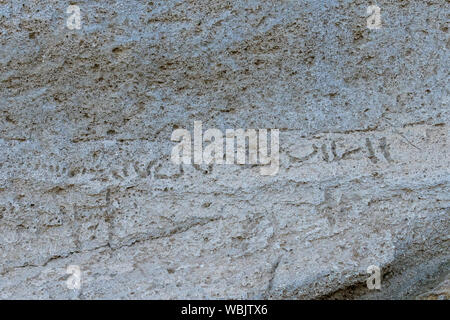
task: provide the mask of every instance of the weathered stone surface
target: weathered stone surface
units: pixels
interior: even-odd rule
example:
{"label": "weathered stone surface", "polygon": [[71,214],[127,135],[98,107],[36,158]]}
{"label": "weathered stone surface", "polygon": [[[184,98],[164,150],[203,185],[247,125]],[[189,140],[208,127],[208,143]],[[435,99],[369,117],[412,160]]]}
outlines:
{"label": "weathered stone surface", "polygon": [[450,298],[450,280],[448,276],[447,277],[443,282],[438,284],[436,287],[429,291],[419,296],[418,299],[423,300],[449,300]]}
{"label": "weathered stone surface", "polygon": [[[416,1],[377,1],[382,11],[382,29],[370,31],[366,25],[366,1],[208,1],[204,0],[124,1],[14,1],[0,1],[0,298],[279,298],[283,299],[344,298],[415,298],[448,271],[450,165],[448,88],[448,2],[444,0]],[[257,165],[176,166],[170,162],[171,134],[176,128],[192,129],[194,119],[203,122],[204,128],[280,128],[280,170],[276,176],[261,176]],[[368,265],[379,265],[383,274],[381,290],[369,291],[365,285]],[[65,286],[67,265],[79,265],[82,271],[81,290],[70,290]],[[66,8],[70,3],[81,7],[82,29],[68,30]]]}

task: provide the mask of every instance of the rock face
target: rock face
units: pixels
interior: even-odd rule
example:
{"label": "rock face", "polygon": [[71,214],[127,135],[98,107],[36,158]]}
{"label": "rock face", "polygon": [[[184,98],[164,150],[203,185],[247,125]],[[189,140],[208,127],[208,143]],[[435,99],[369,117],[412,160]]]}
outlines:
{"label": "rock face", "polygon": [[[414,1],[379,0],[382,28],[367,28],[367,1],[255,1],[166,0],[162,1],[56,1],[2,0],[0,8],[0,298],[66,299],[255,298],[279,299],[416,298],[448,272],[450,212],[449,85],[448,2],[444,0]],[[171,160],[171,133],[180,127],[192,131],[194,121],[202,121],[204,129],[279,129],[280,165],[277,175],[261,176],[258,165],[175,165]],[[381,289],[369,290],[365,284],[371,264],[381,269]],[[80,29],[73,28],[73,14],[66,11],[70,4],[80,7]],[[79,266],[80,277],[66,268],[71,265]],[[80,287],[67,286],[80,278]]]}
{"label": "rock face", "polygon": [[450,280],[448,274],[447,277],[443,282],[438,284],[436,287],[429,291],[424,293],[418,297],[418,299],[423,300],[449,300],[450,298]]}

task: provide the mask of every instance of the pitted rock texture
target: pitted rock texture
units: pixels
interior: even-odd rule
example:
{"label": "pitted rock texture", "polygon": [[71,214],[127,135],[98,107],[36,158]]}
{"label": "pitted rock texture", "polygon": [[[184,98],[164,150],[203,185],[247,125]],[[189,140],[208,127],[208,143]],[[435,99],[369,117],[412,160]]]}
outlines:
{"label": "pitted rock texture", "polygon": [[[448,1],[376,1],[381,10],[382,29],[369,30],[366,22],[368,1],[291,1],[211,1],[204,0],[118,1],[48,1],[0,1],[0,299],[68,299],[257,298],[278,299],[416,298],[430,289],[430,285],[448,273],[450,196],[449,99],[449,72]],[[192,129],[193,121],[202,121],[204,128],[280,129],[280,170],[276,176],[260,176],[258,166],[246,165],[176,166],[170,161],[172,132],[178,128]],[[367,266],[378,265],[382,272],[381,290],[366,289]],[[68,5],[78,5],[81,10],[81,30],[69,30],[66,25]],[[82,270],[81,289],[68,289],[66,267],[77,264]]]}

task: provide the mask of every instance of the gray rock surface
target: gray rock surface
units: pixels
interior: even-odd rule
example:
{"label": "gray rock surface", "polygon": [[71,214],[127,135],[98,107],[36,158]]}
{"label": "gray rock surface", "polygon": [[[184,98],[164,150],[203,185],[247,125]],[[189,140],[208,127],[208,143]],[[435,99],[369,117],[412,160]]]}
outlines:
{"label": "gray rock surface", "polygon": [[[374,31],[366,27],[368,1],[302,1],[112,0],[98,1],[0,1],[0,299],[17,299],[242,298],[304,299],[325,298],[415,298],[427,290],[430,283],[448,273],[450,211],[449,84],[448,1],[376,1],[381,10],[382,28]],[[203,122],[204,128],[280,128],[280,170],[276,176],[261,176],[257,165],[176,166],[170,161],[171,133],[177,128],[192,129],[194,119]],[[378,265],[382,272],[381,291],[366,288],[367,266]],[[80,289],[68,289],[66,267],[77,264],[82,272]],[[81,30],[66,27],[68,5],[78,5],[81,10]]]}

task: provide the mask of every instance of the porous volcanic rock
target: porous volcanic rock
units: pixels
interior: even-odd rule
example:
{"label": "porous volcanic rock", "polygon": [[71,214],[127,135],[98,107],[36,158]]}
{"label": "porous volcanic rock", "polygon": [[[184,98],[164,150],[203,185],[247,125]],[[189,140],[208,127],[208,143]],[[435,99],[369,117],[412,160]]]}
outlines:
{"label": "porous volcanic rock", "polygon": [[[378,29],[367,28],[367,0],[214,1],[210,0],[106,0],[100,1],[0,0],[0,299],[99,299],[248,298],[287,299],[416,298],[448,272],[450,212],[449,83],[448,0],[413,1],[379,0],[382,26]],[[175,165],[170,158],[174,144],[170,136],[177,127],[192,130],[194,121],[201,121],[204,129],[279,129],[280,165],[277,175],[261,176],[259,165]],[[368,266],[379,266],[382,278],[380,290],[367,289]],[[67,6],[78,5],[81,15],[81,29],[69,29]],[[69,289],[68,265],[80,266],[81,288]]]}

